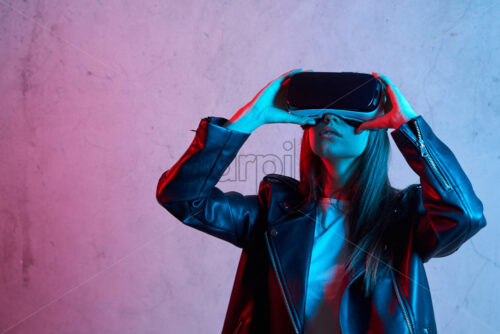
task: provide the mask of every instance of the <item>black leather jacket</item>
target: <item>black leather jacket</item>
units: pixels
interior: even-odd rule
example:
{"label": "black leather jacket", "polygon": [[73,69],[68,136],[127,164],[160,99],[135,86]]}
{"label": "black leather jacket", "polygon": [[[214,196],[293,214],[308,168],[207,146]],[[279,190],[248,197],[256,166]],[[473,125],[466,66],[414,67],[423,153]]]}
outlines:
{"label": "black leather jacket", "polygon": [[[249,135],[221,127],[228,119],[212,116],[201,120],[191,145],[179,160],[160,177],[156,195],[159,203],[180,221],[187,225],[227,241],[243,249],[239,263],[222,333],[303,333],[307,279],[315,222],[315,204],[311,202],[305,210],[296,210],[299,202],[296,179],[276,174],[269,174],[262,179],[257,195],[243,195],[235,191],[223,192],[215,186]],[[365,268],[360,266],[347,278],[349,282],[342,295],[339,316],[342,333],[437,333],[430,291],[423,264],[433,257],[443,257],[451,254],[486,225],[482,204],[475,194],[471,184],[452,152],[433,132],[421,115],[392,130],[391,135],[408,164],[420,176],[420,184],[412,184],[401,192],[400,200],[394,204],[393,219],[398,219],[408,232],[400,236],[406,248],[396,269],[378,282],[370,298],[364,298],[360,284]]]}

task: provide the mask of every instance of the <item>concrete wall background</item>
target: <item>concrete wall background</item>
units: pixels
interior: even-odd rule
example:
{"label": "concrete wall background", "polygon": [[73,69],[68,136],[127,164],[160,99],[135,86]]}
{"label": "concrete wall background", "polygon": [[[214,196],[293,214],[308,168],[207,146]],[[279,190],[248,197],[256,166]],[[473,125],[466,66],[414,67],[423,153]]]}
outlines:
{"label": "concrete wall background", "polygon": [[[0,333],[217,333],[221,330],[240,253],[240,249],[183,225],[156,203],[155,190],[160,175],[184,154],[202,117],[213,116],[230,117],[269,81],[293,68],[333,71],[377,72],[386,74],[455,154],[483,202],[488,226],[451,256],[426,263],[439,332],[447,333],[500,333],[497,301],[500,297],[500,273],[498,188],[500,108],[499,89],[499,4],[495,1],[398,2],[394,1],[256,1],[244,3],[225,1],[136,1],[0,0],[0,171]],[[258,128],[241,149],[240,155],[274,154],[284,161],[298,161],[301,129],[294,124],[275,124]],[[252,194],[264,173],[278,172],[292,176],[292,172],[273,170],[264,158],[247,180],[219,182],[220,189]],[[392,141],[391,179],[398,188],[419,181]]]}

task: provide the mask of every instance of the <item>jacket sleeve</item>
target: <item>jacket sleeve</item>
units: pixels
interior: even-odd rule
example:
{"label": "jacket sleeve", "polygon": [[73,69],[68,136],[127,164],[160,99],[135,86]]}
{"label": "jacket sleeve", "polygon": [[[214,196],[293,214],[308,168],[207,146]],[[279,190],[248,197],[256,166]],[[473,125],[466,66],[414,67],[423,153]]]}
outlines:
{"label": "jacket sleeve", "polygon": [[233,191],[225,193],[215,186],[250,134],[228,129],[222,126],[227,120],[226,118],[209,116],[201,120],[197,129],[194,139],[182,157],[169,169],[162,174],[159,180],[156,193],[157,201],[176,218],[187,225],[229,242],[238,247],[243,248],[250,238],[256,221],[261,218],[262,206],[258,195],[246,195]]}
{"label": "jacket sleeve", "polygon": [[411,169],[420,176],[420,184],[412,188],[413,210],[410,214],[416,216],[415,223],[412,227],[412,245],[425,263],[432,257],[442,257],[452,254],[466,241],[486,225],[486,220],[483,214],[483,204],[474,193],[472,185],[452,152],[434,133],[423,117],[419,115],[403,124],[390,133]]}

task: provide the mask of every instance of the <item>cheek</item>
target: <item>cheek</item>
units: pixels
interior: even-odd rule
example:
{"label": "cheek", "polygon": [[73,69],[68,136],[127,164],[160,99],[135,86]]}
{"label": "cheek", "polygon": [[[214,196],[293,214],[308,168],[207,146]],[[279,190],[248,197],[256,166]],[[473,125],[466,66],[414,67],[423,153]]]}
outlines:
{"label": "cheek", "polygon": [[352,149],[358,153],[359,154],[361,154],[365,149],[367,145],[369,136],[369,132],[367,131],[363,131],[362,133],[355,135],[351,136],[349,141],[350,141]]}

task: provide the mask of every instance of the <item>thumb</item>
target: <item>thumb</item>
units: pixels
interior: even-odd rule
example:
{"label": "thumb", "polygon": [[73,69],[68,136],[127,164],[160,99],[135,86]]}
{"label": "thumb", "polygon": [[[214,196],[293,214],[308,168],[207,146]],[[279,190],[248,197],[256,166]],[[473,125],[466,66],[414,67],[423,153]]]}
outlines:
{"label": "thumb", "polygon": [[313,125],[315,125],[316,122],[314,118],[310,117],[297,117],[297,121],[301,124],[304,125],[308,124]]}
{"label": "thumb", "polygon": [[289,114],[291,117],[288,118],[288,122],[293,123],[297,123],[301,125],[315,125],[316,121],[315,120],[313,117],[305,116],[296,116],[298,115]]}
{"label": "thumb", "polygon": [[364,122],[360,124],[354,131],[355,134],[359,134],[362,131],[368,128],[369,128],[370,122]]}

